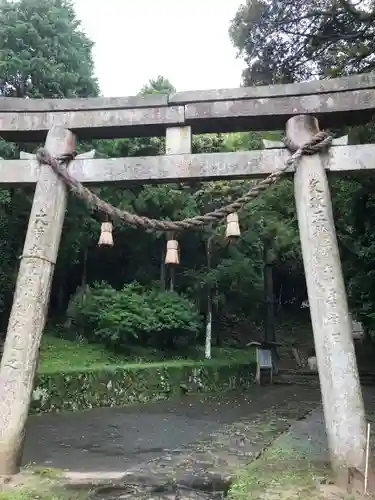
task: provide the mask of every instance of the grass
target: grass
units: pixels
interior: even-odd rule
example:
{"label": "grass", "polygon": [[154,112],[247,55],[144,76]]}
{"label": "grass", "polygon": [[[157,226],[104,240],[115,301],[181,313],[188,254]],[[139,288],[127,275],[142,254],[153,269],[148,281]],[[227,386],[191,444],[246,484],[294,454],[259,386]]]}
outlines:
{"label": "grass", "polygon": [[[129,346],[127,354],[116,354],[99,345],[75,340],[66,340],[67,333],[74,337],[74,332],[68,332],[55,325],[50,325],[43,337],[40,352],[39,373],[47,373],[85,370],[106,367],[119,367],[153,363],[162,363],[174,361],[189,360],[193,362],[204,360],[204,346],[199,345],[186,348],[182,350],[173,352],[167,352],[153,348],[140,346]],[[277,325],[277,338],[281,343],[302,342],[313,342],[310,318],[305,312],[298,317],[292,319],[288,316],[278,318]],[[230,347],[218,348],[212,346],[212,359],[218,361],[251,362],[255,360],[255,350]],[[248,323],[248,328],[255,337],[263,337],[263,326]]]}
{"label": "grass", "polygon": [[230,500],[253,500],[263,498],[269,500],[318,500],[320,498],[317,486],[317,471],[305,460],[289,455],[285,449],[274,446],[259,459],[250,464],[246,470],[240,473],[236,480],[232,485],[229,496]]}
{"label": "grass", "polygon": [[6,491],[0,491],[0,500],[63,500],[62,497],[58,497],[54,495],[49,492],[41,492],[37,490],[26,488],[19,488]]}
{"label": "grass", "polygon": [[39,368],[39,372],[50,371],[63,371],[68,368],[91,368],[96,365],[119,365],[126,362],[126,358],[114,354],[106,350],[100,345],[89,344],[76,341],[72,341],[66,340],[49,335],[43,335],[40,351]]}
{"label": "grass", "polygon": [[[204,360],[204,348],[200,346],[181,352],[171,354],[149,348],[133,347],[131,354],[126,355],[116,354],[106,349],[102,346],[85,342],[66,340],[47,333],[43,337],[41,345],[38,373],[45,373],[62,372],[109,367],[141,367],[151,363],[158,365],[170,364],[180,364],[183,359],[185,364],[191,362],[192,364],[199,360]],[[212,363],[222,362],[226,363],[230,360],[234,362],[251,362],[254,358],[254,351],[231,348],[218,348],[212,347]]]}
{"label": "grass", "polygon": [[20,488],[14,488],[4,491],[0,492],[0,500],[80,500],[86,498],[75,493],[68,496],[68,493],[58,491],[54,492],[48,489],[34,488],[27,488],[22,487]]}
{"label": "grass", "polygon": [[29,469],[32,474],[43,478],[51,479],[51,480],[60,478],[64,472],[60,469],[55,468],[51,467],[33,466],[29,468]]}
{"label": "grass", "polygon": [[261,499],[268,500],[353,500],[352,496],[331,485],[329,480],[330,472],[326,466],[313,464],[303,456],[298,454],[288,442],[285,437],[277,439],[274,443],[261,457],[250,464],[245,470],[241,471],[232,485],[228,496],[229,500],[257,500]]}
{"label": "grass", "polygon": [[88,488],[81,488],[79,489],[69,488],[64,484],[63,471],[55,468],[38,466],[25,466],[18,475],[14,476],[9,483],[7,483],[0,488],[0,500],[88,500],[90,492]]}
{"label": "grass", "polygon": [[0,500],[88,500],[90,491],[85,489],[76,490],[66,487],[59,481],[60,475],[59,471],[52,469],[39,467],[41,468],[26,468],[9,483],[4,485],[0,491]]}
{"label": "grass", "polygon": [[77,492],[66,490],[62,488],[51,488],[46,485],[39,485],[34,487],[17,487],[5,490],[0,492],[0,500],[87,500],[89,496],[89,492]]}

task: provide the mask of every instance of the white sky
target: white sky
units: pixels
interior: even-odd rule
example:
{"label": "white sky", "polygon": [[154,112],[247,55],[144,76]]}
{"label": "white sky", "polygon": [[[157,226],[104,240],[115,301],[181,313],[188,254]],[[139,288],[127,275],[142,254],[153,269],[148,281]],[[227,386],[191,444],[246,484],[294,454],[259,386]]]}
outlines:
{"label": "white sky", "polygon": [[102,94],[107,97],[134,95],[151,79],[161,75],[169,79],[178,91],[239,87],[241,79],[241,72],[245,64],[236,58],[236,52],[229,39],[228,30],[230,22],[243,0],[74,0],[77,16],[82,22],[82,28],[95,44],[93,53],[96,71]]}

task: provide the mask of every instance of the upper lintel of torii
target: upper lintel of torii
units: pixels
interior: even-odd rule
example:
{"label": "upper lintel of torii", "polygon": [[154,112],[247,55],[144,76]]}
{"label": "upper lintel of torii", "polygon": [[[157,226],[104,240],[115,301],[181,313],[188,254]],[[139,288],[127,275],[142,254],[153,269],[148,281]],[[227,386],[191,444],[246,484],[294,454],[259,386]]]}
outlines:
{"label": "upper lintel of torii", "polygon": [[153,94],[141,96],[117,98],[53,99],[36,99],[0,98],[0,134],[5,140],[27,142],[44,140],[47,132],[54,125],[62,126],[70,129],[83,139],[99,139],[144,136],[163,136],[167,127],[182,126],[190,126],[193,133],[226,132],[257,130],[282,130],[290,117],[302,114],[312,114],[317,117],[322,128],[363,123],[372,118],[375,110],[375,72],[359,75],[334,79],[282,85],[247,87],[232,89],[181,92],[170,95]]}

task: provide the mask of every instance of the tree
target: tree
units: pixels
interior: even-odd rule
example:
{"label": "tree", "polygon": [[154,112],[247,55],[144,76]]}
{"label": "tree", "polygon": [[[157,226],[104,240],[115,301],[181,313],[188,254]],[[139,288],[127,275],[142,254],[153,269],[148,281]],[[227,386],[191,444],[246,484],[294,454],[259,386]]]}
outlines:
{"label": "tree", "polygon": [[[375,34],[374,11],[361,9],[369,2],[357,1],[356,6],[345,0],[276,0],[254,0],[246,3],[239,8],[231,24],[230,36],[234,45],[245,59],[247,66],[243,74],[245,85],[280,83],[287,83],[315,78],[322,78],[352,74],[373,70],[375,63]],[[375,12],[373,0],[372,7]]]}
{"label": "tree", "polygon": [[[231,24],[230,35],[234,44],[245,57],[248,66],[243,73],[246,85],[290,82],[318,78],[325,78],[366,72],[374,69],[375,61],[375,2],[336,0],[311,0],[307,2],[283,0],[255,0],[241,6]],[[375,317],[373,313],[375,302],[375,278],[371,272],[375,246],[373,239],[374,202],[375,194],[371,181],[366,177],[336,179],[332,184],[332,197],[338,238],[351,311],[371,330],[375,330]],[[375,128],[373,122],[363,126],[348,129],[350,143],[375,143]],[[297,257],[295,261],[288,259],[287,270],[293,265],[297,285],[300,290],[303,277],[301,261]],[[283,265],[276,270],[282,280],[285,274]],[[283,290],[294,290],[292,286],[283,286]]]}
{"label": "tree", "polygon": [[140,91],[140,95],[153,94],[155,93],[160,94],[171,94],[176,92],[176,90],[169,80],[163,76],[159,75],[157,78],[149,80],[148,84],[144,85]]}
{"label": "tree", "polygon": [[[72,2],[68,0],[3,0],[0,7],[0,74],[3,83],[14,86],[13,94],[10,87],[8,94],[22,96],[26,92],[33,97],[86,97],[98,95],[98,85],[96,80],[93,76],[93,64],[91,53],[93,44],[80,29],[80,23],[76,18]],[[27,83],[30,79],[33,87],[27,90]]]}
{"label": "tree", "polygon": [[[91,55],[92,44],[80,30],[71,2],[63,0],[20,0],[12,1],[4,0],[0,5],[0,74],[2,78],[3,91],[6,95],[25,96],[26,92],[35,97],[84,97],[98,95],[98,86],[93,74],[93,63]],[[29,190],[22,189],[10,191],[10,202],[6,195],[6,189],[1,192],[0,220],[7,219],[8,227],[0,225],[8,240],[9,252],[15,252],[15,247],[9,240],[12,235],[16,237],[17,245],[23,237],[22,230],[26,225],[30,207],[29,202],[26,213],[24,200],[31,194]],[[12,474],[18,469],[22,448],[22,436],[12,433],[12,422],[7,422],[5,414],[0,414],[1,428],[5,429],[0,435],[0,474]],[[19,421],[26,423],[29,401],[17,401],[17,413]],[[9,222],[9,207],[13,216],[24,220],[12,234],[9,230],[9,224],[14,224],[14,221]],[[4,145],[3,150],[10,155],[16,154],[14,149]],[[35,366],[29,366],[24,368],[35,373]],[[26,85],[30,79],[33,87]],[[13,259],[20,254],[16,252]],[[70,229],[75,230],[72,223]]]}
{"label": "tree", "polygon": [[[97,96],[99,91],[97,82],[93,75],[93,63],[91,55],[92,43],[80,29],[80,22],[76,19],[72,2],[65,0],[20,0],[12,1],[6,0],[0,6],[0,92],[6,96],[55,98],[62,97],[84,97]],[[87,226],[97,228],[85,211],[86,221],[82,223],[81,227],[77,227],[77,216],[83,212],[80,202],[70,199],[68,215],[65,222],[64,232],[56,274],[65,277],[67,276],[61,268],[65,266],[67,260],[75,261],[83,242],[87,241],[87,236],[83,228]],[[15,209],[23,199],[32,199],[32,190],[27,188],[12,190],[12,217],[16,217]],[[2,141],[0,145],[0,155],[6,157],[17,157],[18,147],[10,149],[10,145]],[[31,204],[22,202],[24,209],[22,220],[25,229]],[[17,226],[17,252],[21,253],[23,234]],[[21,149],[32,150],[36,145],[21,145]],[[60,290],[65,286],[61,284],[57,295],[61,296]],[[9,306],[9,301],[5,300],[5,304]],[[13,280],[8,280],[12,287]]]}

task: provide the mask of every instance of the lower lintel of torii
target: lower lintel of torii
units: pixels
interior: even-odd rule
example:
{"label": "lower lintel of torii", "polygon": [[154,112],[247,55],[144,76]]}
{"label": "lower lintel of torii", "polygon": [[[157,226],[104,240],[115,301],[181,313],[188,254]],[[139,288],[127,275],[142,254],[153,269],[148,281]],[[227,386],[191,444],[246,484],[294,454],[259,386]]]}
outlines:
{"label": "lower lintel of torii", "polygon": [[[281,148],[223,153],[191,154],[103,159],[94,159],[92,151],[79,159],[72,161],[69,167],[70,174],[80,182],[89,185],[116,183],[120,184],[135,183],[147,184],[173,182],[177,180],[181,182],[219,180],[229,180],[251,178],[262,178],[283,167],[290,154],[288,150]],[[375,143],[364,145],[333,145],[326,154],[322,155],[327,171],[337,174],[346,174],[375,169]],[[6,160],[0,159],[0,183],[4,185],[31,184],[36,183],[39,173],[39,166],[34,155],[22,153],[20,160]],[[289,173],[294,171],[290,168]]]}

